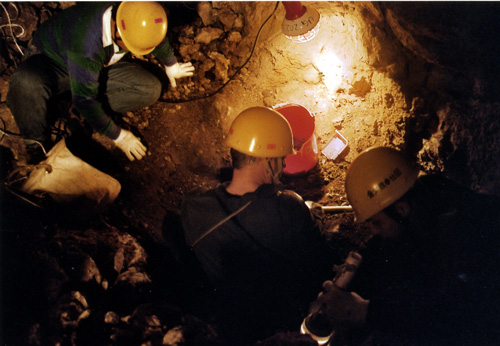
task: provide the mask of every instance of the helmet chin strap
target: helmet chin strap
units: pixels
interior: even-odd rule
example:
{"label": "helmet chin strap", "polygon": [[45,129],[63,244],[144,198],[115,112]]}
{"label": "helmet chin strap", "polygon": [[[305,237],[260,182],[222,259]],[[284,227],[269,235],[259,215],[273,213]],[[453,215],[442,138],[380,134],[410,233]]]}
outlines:
{"label": "helmet chin strap", "polygon": [[265,159],[265,164],[266,170],[271,177],[272,179],[272,183],[275,185],[281,185],[279,178],[283,170],[283,160],[279,159],[275,160],[277,161],[277,167],[276,172],[274,172],[272,167],[268,158]]}

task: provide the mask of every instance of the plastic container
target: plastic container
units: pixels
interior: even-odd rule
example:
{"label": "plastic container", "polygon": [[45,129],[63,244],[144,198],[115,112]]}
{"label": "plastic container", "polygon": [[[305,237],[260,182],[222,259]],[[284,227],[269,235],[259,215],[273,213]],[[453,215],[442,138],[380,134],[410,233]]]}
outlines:
{"label": "plastic container", "polygon": [[332,160],[336,161],[342,159],[347,154],[348,150],[348,141],[335,129],[335,134],[330,138],[322,151],[323,155]]}
{"label": "plastic container", "polygon": [[303,174],[314,168],[318,161],[318,150],[317,141],[315,133],[315,119],[313,114],[306,108],[297,104],[282,104],[274,107],[274,109],[284,116],[288,121],[291,127],[293,135],[295,149],[298,154],[288,156],[285,160],[286,166],[283,171],[284,174],[291,175],[298,175]]}

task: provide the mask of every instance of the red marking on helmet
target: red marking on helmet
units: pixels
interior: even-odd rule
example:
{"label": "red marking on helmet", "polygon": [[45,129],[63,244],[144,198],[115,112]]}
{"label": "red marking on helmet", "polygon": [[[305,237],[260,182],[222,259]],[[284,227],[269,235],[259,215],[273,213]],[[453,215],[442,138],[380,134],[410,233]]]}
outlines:
{"label": "red marking on helmet", "polygon": [[234,132],[234,130],[232,127],[229,131],[229,133],[231,136]]}
{"label": "red marking on helmet", "polygon": [[124,30],[126,30],[126,28],[124,20],[122,18],[121,22],[122,28]]}
{"label": "red marking on helmet", "polygon": [[155,21],[156,24],[161,23],[163,22],[163,18],[156,18]]}
{"label": "red marking on helmet", "polygon": [[276,144],[267,144],[267,149],[270,150],[276,149]]}

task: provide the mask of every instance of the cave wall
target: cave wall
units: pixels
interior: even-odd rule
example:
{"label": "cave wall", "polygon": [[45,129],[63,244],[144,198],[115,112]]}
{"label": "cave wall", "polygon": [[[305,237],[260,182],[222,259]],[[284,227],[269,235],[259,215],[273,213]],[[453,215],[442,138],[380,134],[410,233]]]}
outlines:
{"label": "cave wall", "polygon": [[[327,33],[331,44],[342,44],[344,57],[352,60],[337,89],[328,90],[327,81],[318,71],[321,62],[308,63],[282,35],[279,29],[285,8],[279,4],[271,19],[263,28],[252,60],[229,86],[213,98],[213,106],[197,105],[193,111],[202,114],[199,132],[185,129],[186,145],[179,145],[185,153],[191,151],[191,165],[199,171],[213,161],[207,156],[212,143],[200,137],[215,128],[213,114],[222,114],[222,131],[241,107],[251,103],[271,106],[287,100],[283,95],[294,95],[317,113],[318,141],[324,145],[331,130],[338,129],[348,136],[352,151],[346,162],[338,165],[344,171],[355,154],[372,144],[386,144],[402,148],[418,159],[424,169],[443,172],[458,181],[479,191],[500,195],[500,129],[496,59],[500,44],[495,38],[499,25],[496,18],[500,10],[498,3],[376,2],[307,2],[307,6],[316,6],[322,15],[336,21],[341,31]],[[146,265],[145,252],[133,237],[116,230],[83,231],[53,240],[37,230],[38,224],[29,226],[41,237],[34,239],[42,244],[25,246],[33,241],[30,233],[17,234],[12,231],[4,240],[4,256],[23,256],[24,265],[8,267],[4,274],[9,280],[8,292],[30,298],[21,310],[13,301],[6,311],[14,316],[25,314],[16,324],[27,324],[29,318],[39,318],[46,306],[56,306],[50,311],[51,317],[68,330],[64,336],[58,328],[53,336],[92,338],[109,338],[110,334],[129,339],[131,329],[141,338],[156,338],[174,325],[160,325],[147,314],[138,310],[138,317],[109,306],[111,302],[122,308],[133,309],[139,299],[134,294],[140,292],[149,297],[149,276],[143,275]],[[193,49],[192,40],[181,40],[176,47],[181,57],[190,60],[197,53],[209,54],[211,46],[223,47],[218,54],[212,54],[213,60],[191,60],[205,67],[197,70],[201,75],[214,67],[213,80],[198,78],[186,89],[215,88],[220,81],[224,82],[249,55],[257,33],[276,5],[271,2],[201,2],[199,33],[199,49]],[[178,170],[185,158],[171,149],[168,157],[157,155],[160,144],[155,146],[160,175],[135,166],[147,184],[137,187],[144,196],[134,197],[133,203],[142,204],[153,201],[143,187],[158,184],[154,177],[161,176],[162,187],[157,194],[166,199],[176,195],[173,189],[162,189],[173,176],[164,173]],[[24,48],[39,22],[71,3],[35,3],[19,3],[23,16],[15,19],[26,27],[27,33],[18,43]],[[154,117],[150,109],[142,115],[148,120],[141,130],[159,133],[157,141],[168,147],[177,131],[161,132],[160,117],[180,125],[188,122],[179,104]],[[11,42],[2,39],[2,49],[8,44],[9,51],[2,50],[2,83],[6,84],[19,56]],[[343,176],[332,171],[324,180],[343,182]],[[44,329],[35,324],[28,337],[35,337]],[[72,294],[55,299],[62,288],[74,290]],[[37,279],[44,284],[33,294],[32,286]],[[227,32],[233,41],[219,43]],[[9,274],[22,276],[22,282],[13,281]],[[215,24],[228,31],[207,30]],[[220,35],[206,45],[207,35]],[[188,24],[184,31],[185,38],[191,35]],[[294,80],[286,80],[290,71],[295,74]],[[78,289],[87,295],[88,302],[82,299]],[[35,267],[36,276],[25,277]],[[94,310],[89,319],[87,303]],[[0,91],[3,103],[6,88]],[[136,214],[130,214],[126,219],[138,218]],[[109,313],[116,310],[121,316]],[[201,331],[197,323],[194,330]]]}
{"label": "cave wall", "polygon": [[[405,73],[390,73],[392,78],[400,84],[407,98],[412,100],[411,115],[407,137],[408,150],[416,153],[424,168],[431,171],[441,171],[461,183],[479,191],[500,195],[499,169],[500,149],[500,126],[498,114],[498,86],[499,68],[497,63],[500,46],[496,37],[499,28],[498,15],[500,11],[500,4],[488,2],[381,2],[376,5],[360,3],[359,8],[365,18],[371,18],[376,31],[384,33],[382,40],[396,42],[385,47],[397,47],[401,55],[397,57],[402,67],[396,70]],[[381,57],[379,64],[387,66],[394,62],[389,58]]]}
{"label": "cave wall", "polygon": [[[499,27],[500,4],[492,2],[304,2],[308,6],[314,6],[325,19],[342,21],[342,28],[331,32],[331,44],[335,45],[336,36],[351,30],[353,41],[343,43],[351,62],[349,71],[345,71],[347,88],[360,101],[351,103],[361,109],[377,92],[383,94],[378,118],[372,121],[366,116],[357,123],[353,121],[347,124],[358,126],[358,132],[350,133],[353,144],[354,154],[369,145],[381,144],[399,147],[418,160],[424,170],[441,172],[460,183],[478,191],[500,195],[500,137],[498,111],[498,84],[499,70],[497,59],[500,44],[496,38]],[[274,51],[264,46],[271,42],[275,43],[280,35],[280,24],[285,12],[283,6],[279,6],[272,21],[263,30],[261,47],[268,51],[254,68],[266,71],[256,76],[276,75],[276,83],[284,83],[278,79],[285,69],[276,68],[277,55],[285,51],[290,66],[299,64],[305,76],[309,67],[293,49],[281,48]],[[256,1],[254,6],[248,6],[246,17],[250,37],[254,37],[271,5]],[[304,77],[300,84],[290,88],[310,88],[311,92],[305,99],[324,97],[315,91],[313,78]],[[398,100],[398,93],[376,85],[384,78],[391,78],[405,99]],[[279,101],[274,88],[263,93],[266,105],[272,105]],[[371,139],[378,128],[391,133],[378,142]],[[342,99],[338,93],[335,98],[322,98],[332,104]],[[348,47],[362,44],[362,49],[349,51]],[[396,100],[396,111],[391,111],[391,98]],[[394,128],[383,122],[387,122],[405,124]],[[369,88],[363,93],[364,82]],[[363,127],[363,123],[369,123],[370,127]],[[400,112],[399,118],[393,112]],[[356,114],[359,119],[364,115]]]}
{"label": "cave wall", "polygon": [[[376,110],[383,114],[394,102],[399,105],[402,125],[386,132],[401,131],[402,140],[393,140],[388,137],[378,143],[353,134],[354,154],[366,145],[385,144],[398,146],[417,158],[425,169],[443,172],[463,184],[487,193],[500,194],[500,183],[497,178],[500,173],[500,138],[497,105],[499,66],[497,57],[500,50],[500,44],[495,36],[499,28],[500,3],[492,2],[309,2],[305,5],[316,7],[323,16],[333,20],[350,18],[349,22],[344,20],[344,31],[350,31],[355,40],[344,45],[361,45],[362,53],[351,54],[349,58],[357,61],[357,70],[346,71],[348,82],[347,90],[359,99],[361,105],[377,92],[385,94],[386,99],[379,101],[383,110]],[[225,81],[248,56],[257,32],[275,4],[270,2],[231,2],[214,1],[186,3],[191,7],[197,7],[205,35],[218,35],[226,41],[224,49],[235,51],[231,58],[219,51],[197,66],[198,74],[216,66],[215,78]],[[49,3],[21,3],[16,3],[22,16],[7,5],[11,18],[24,27],[27,34],[18,38],[18,43],[25,48],[37,26],[54,13],[75,3],[71,2]],[[2,40],[2,77],[2,100],[4,100],[8,77],[12,72],[20,57],[14,44],[6,38]],[[261,56],[255,53],[252,63],[240,73],[243,79],[251,68],[262,70],[261,75],[276,76],[277,83],[281,83],[278,76],[283,72],[271,65],[279,53],[269,51]],[[265,44],[281,35],[280,26],[285,12],[282,4],[278,4],[271,20],[263,27],[257,48],[266,49]],[[398,100],[399,95],[375,88],[379,79],[378,73],[395,81],[405,100]],[[205,36],[199,35],[199,42],[186,41],[177,46],[181,57],[193,58]],[[262,91],[254,94],[255,103],[263,99],[266,106],[281,102],[274,89],[264,87]],[[379,118],[373,119],[361,119],[360,133],[377,131],[383,121]],[[294,85],[290,84],[289,89],[309,88],[318,77],[313,73]],[[304,70],[311,68],[289,55],[289,65],[295,64]],[[201,78],[197,90],[209,89],[211,81]],[[231,34],[222,36],[220,30],[211,28],[215,21]],[[313,89],[305,98],[320,98]],[[171,21],[172,25],[186,24],[180,19]],[[395,122],[391,113],[385,126]],[[231,114],[227,108],[222,107],[221,114]],[[3,15],[0,22],[5,25],[6,19]],[[328,100],[333,104],[342,98]],[[370,124],[368,129],[363,128],[364,123]],[[355,103],[345,97],[344,102]],[[236,105],[232,110],[233,114],[238,110]],[[335,31],[330,36],[335,41]],[[360,75],[369,77],[355,78]]]}

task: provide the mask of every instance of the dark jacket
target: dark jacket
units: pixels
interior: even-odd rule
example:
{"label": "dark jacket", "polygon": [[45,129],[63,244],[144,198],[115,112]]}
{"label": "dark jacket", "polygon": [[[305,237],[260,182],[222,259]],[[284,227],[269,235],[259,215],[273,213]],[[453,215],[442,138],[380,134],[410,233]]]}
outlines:
{"label": "dark jacket", "polygon": [[[332,273],[328,249],[321,237],[308,209],[301,197],[294,192],[280,189],[270,185],[263,185],[254,192],[239,196],[228,194],[224,184],[212,190],[188,195],[182,204],[182,221],[187,243],[191,246],[203,269],[215,288],[217,306],[214,312],[218,311],[222,315],[221,321],[242,337],[247,336],[257,339],[269,335],[279,328],[298,330],[308,306],[320,289],[323,281],[332,277]],[[208,230],[245,205],[243,210],[205,235]]]}
{"label": "dark jacket", "polygon": [[490,345],[500,341],[500,269],[500,202],[498,197],[479,195],[438,176],[422,176],[416,184],[411,199],[415,213],[412,220],[407,226],[402,238],[396,241],[389,241],[376,238],[371,239],[362,253],[364,260],[352,284],[351,289],[370,301],[368,315],[369,327],[385,335],[393,335],[400,340],[402,336],[420,345]]}

